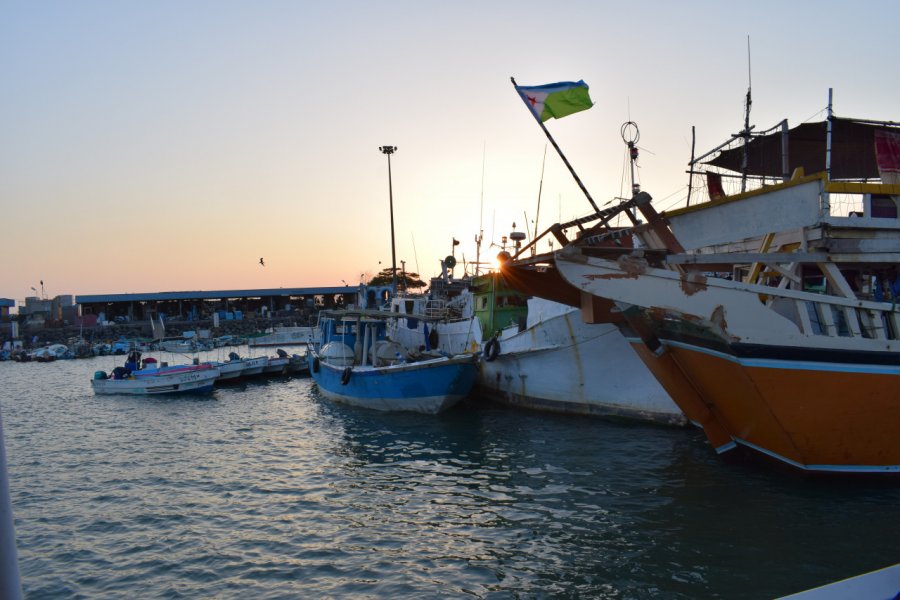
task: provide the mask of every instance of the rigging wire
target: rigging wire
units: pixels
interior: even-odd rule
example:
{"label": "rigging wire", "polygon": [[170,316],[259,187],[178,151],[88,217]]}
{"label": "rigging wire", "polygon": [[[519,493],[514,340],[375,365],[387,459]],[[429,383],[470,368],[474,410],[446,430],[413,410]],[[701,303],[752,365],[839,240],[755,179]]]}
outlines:
{"label": "rigging wire", "polygon": [[414,235],[411,231],[411,235],[414,252],[414,256],[416,263],[416,271],[417,273],[421,273],[419,266],[417,255],[416,245],[415,242]]}

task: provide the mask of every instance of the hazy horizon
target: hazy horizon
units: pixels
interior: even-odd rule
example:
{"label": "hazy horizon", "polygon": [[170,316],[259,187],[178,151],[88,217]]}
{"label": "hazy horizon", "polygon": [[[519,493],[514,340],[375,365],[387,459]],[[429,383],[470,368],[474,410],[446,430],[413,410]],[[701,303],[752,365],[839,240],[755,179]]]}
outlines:
{"label": "hazy horizon", "polygon": [[0,6],[0,72],[6,85],[0,99],[4,143],[0,149],[0,186],[7,257],[0,267],[0,297],[21,300],[43,279],[46,295],[272,288],[355,284],[391,264],[387,161],[378,146],[398,146],[391,160],[397,260],[426,279],[437,274],[456,237],[458,262],[475,261],[475,236],[483,229],[482,260],[489,259],[513,226],[533,232],[539,187],[542,197],[538,228],[588,213],[590,207],[551,147],[540,186],[546,139],[510,84],[534,85],[582,79],[589,84],[594,108],[546,123],[600,206],[625,192],[625,148],[618,131],[630,119],[641,127],[639,181],[661,211],[684,203],[692,126],[696,126],[698,154],[714,147],[741,128],[748,81],[747,41],[750,37],[753,104],[751,119],[762,130],[787,117],[791,124],[822,118],[831,86],[836,115],[899,121],[900,84],[891,77],[877,23],[893,23],[900,14],[898,3],[758,2],[749,7],[716,2],[658,3],[561,2],[550,8],[539,2],[371,3],[351,1],[319,6],[300,2],[167,1],[148,3],[77,2],[7,2]]}

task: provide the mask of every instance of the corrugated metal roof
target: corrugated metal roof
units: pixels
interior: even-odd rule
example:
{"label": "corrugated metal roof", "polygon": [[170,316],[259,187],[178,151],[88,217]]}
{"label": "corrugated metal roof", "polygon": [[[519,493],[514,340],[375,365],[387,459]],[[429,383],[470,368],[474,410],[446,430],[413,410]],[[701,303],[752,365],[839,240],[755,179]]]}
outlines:
{"label": "corrugated metal roof", "polygon": [[75,296],[75,301],[80,304],[114,302],[162,301],[177,300],[199,300],[237,298],[280,296],[300,296],[356,293],[357,288],[348,286],[327,286],[325,287],[284,288],[210,291],[187,291],[144,293],[81,295]]}

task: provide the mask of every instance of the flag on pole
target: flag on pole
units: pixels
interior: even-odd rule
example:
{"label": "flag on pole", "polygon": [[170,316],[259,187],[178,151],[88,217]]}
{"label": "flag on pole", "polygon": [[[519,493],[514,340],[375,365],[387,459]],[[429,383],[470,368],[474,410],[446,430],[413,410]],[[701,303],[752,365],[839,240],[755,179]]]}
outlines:
{"label": "flag on pole", "polygon": [[589,95],[589,87],[582,79],[577,82],[562,82],[537,86],[515,86],[523,100],[538,120],[544,122],[551,118],[560,118],[589,108],[594,105]]}

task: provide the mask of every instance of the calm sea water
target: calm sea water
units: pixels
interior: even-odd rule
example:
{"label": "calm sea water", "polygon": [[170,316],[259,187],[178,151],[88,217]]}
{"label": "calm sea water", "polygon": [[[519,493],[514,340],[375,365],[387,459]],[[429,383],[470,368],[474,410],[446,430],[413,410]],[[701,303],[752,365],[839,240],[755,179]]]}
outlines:
{"label": "calm sea water", "polygon": [[770,598],[900,562],[900,482],[800,478],[756,463],[727,464],[713,455],[700,432],[525,412],[473,400],[439,417],[378,413],[334,405],[319,396],[311,379],[293,378],[221,389],[208,398],[141,398],[94,396],[88,383],[93,371],[116,365],[110,357],[45,364],[0,363],[0,394],[22,579],[27,598],[567,598]]}

